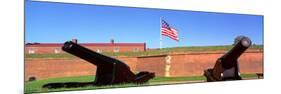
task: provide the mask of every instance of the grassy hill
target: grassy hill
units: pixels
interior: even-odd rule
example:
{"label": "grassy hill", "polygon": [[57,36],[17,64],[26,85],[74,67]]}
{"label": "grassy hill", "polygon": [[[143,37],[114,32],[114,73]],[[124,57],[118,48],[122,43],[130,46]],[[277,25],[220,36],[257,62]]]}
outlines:
{"label": "grassy hill", "polygon": [[[182,47],[164,48],[160,50],[158,49],[154,49],[148,50],[144,52],[116,52],[118,53],[111,52],[107,52],[101,53],[109,56],[123,56],[132,57],[143,56],[154,55],[158,55],[172,53],[181,52],[179,53],[192,52],[198,52],[215,51],[227,51],[229,50],[234,46],[230,45],[225,45],[221,46],[198,46]],[[76,57],[67,53],[63,53],[61,54],[25,54],[25,58],[74,58]],[[250,47],[249,50],[263,50],[263,45],[254,45]]]}

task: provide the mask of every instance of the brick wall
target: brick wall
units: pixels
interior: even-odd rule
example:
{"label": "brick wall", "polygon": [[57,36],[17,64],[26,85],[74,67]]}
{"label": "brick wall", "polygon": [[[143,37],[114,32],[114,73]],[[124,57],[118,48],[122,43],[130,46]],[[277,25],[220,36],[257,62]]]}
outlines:
{"label": "brick wall", "polygon": [[[170,72],[171,76],[183,76],[188,75],[192,76],[203,75],[203,70],[210,68],[213,68],[215,63],[217,59],[223,55],[222,53],[214,53],[212,54],[205,54],[207,55],[202,54],[198,54],[180,55],[172,55],[171,71]],[[238,60],[240,68],[240,72],[243,73],[254,73],[263,72],[263,58],[262,53],[254,52],[247,52],[249,53],[244,53]]]}
{"label": "brick wall", "polygon": [[165,56],[167,55],[160,55],[158,56],[152,56],[138,57],[137,65],[137,69],[135,69],[139,72],[141,71],[145,71],[156,72],[154,73],[158,76],[163,76],[164,74],[165,66],[164,68],[165,64]]}
{"label": "brick wall", "polygon": [[[94,75],[95,75],[96,70],[96,66],[81,59],[75,58],[71,59],[69,58],[53,59],[49,59],[35,58],[33,59],[25,59],[25,80],[28,80],[29,77],[36,77],[36,79],[56,78],[59,77],[77,76]],[[135,71],[136,67],[136,58],[128,58],[120,57],[117,59],[119,59],[127,63],[130,67],[132,71]]]}
{"label": "brick wall", "polygon": [[[178,76],[195,76],[202,75],[204,70],[213,67],[217,59],[224,54],[220,52],[221,53],[194,53],[182,54],[160,55],[156,56],[134,57],[117,57],[117,59],[121,60],[128,64],[133,72],[147,71],[154,72],[158,76],[169,76],[173,77]],[[93,65],[85,61],[78,58],[68,59],[45,59],[36,58],[32,59],[25,59],[25,80],[28,80],[28,78],[34,76],[38,79],[54,78],[59,77],[74,76],[91,75],[95,75],[95,71],[96,69],[95,65]],[[240,72],[243,73],[258,73],[263,72],[263,52],[246,52],[239,58]],[[170,56],[170,60],[169,67],[167,67],[167,56]]]}

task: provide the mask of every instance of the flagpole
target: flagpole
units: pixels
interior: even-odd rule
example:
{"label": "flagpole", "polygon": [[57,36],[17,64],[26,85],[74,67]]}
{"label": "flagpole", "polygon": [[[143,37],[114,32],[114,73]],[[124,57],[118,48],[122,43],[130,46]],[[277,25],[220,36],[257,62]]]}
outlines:
{"label": "flagpole", "polygon": [[162,33],[161,35],[162,31],[161,29],[162,27],[162,18],[160,16],[160,45],[159,43],[160,47],[160,51],[162,48]]}

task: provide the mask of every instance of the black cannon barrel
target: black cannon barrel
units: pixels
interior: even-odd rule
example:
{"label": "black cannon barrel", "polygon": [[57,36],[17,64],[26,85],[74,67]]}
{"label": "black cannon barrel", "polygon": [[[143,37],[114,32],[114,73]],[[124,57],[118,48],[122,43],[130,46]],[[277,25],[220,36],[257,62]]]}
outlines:
{"label": "black cannon barrel", "polygon": [[81,58],[89,62],[98,66],[101,65],[106,65],[114,63],[112,62],[118,63],[118,62],[122,63],[122,62],[116,59],[106,56],[90,50],[90,49],[84,47],[79,45],[78,44],[71,41],[66,41],[68,42],[65,42],[62,48],[65,51],[71,54]]}
{"label": "black cannon barrel", "polygon": [[221,62],[223,62],[222,66],[227,69],[232,67],[236,64],[234,63],[237,63],[237,59],[250,47],[252,43],[250,39],[248,37],[242,36],[240,36],[236,38],[234,45],[234,47],[220,58]]}

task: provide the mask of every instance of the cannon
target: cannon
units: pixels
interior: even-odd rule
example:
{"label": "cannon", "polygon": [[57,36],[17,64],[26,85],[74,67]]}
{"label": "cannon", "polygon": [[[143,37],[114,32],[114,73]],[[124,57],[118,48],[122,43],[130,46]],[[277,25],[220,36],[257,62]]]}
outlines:
{"label": "cannon", "polygon": [[251,40],[247,37],[243,36],[240,36],[236,37],[233,45],[235,46],[229,51],[225,54],[219,58],[217,60],[215,66],[211,69],[204,70],[204,75],[206,78],[208,83],[209,82],[218,81],[235,80],[240,80],[242,79],[240,76],[239,70],[238,59],[251,45]]}
{"label": "cannon", "polygon": [[145,83],[149,80],[155,77],[155,74],[151,72],[144,71],[139,73],[135,75],[130,69],[128,65],[127,65],[123,62],[114,58],[92,51],[91,50],[71,41],[66,41],[61,49],[69,53],[87,61],[92,64],[96,65],[97,67],[96,74],[94,82],[85,82],[81,83],[77,82],[57,83],[50,83],[43,86],[43,88],[51,88],[70,87],[88,86],[91,85],[98,86],[105,85],[109,85],[125,83],[133,83],[140,84]]}

